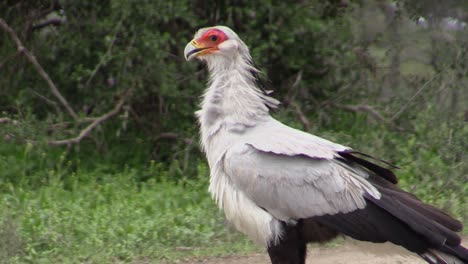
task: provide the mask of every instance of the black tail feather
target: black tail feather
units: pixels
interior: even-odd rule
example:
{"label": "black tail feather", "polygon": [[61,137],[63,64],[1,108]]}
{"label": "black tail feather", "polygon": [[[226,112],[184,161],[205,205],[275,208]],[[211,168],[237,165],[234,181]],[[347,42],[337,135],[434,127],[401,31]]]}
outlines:
{"label": "black tail feather", "polygon": [[446,244],[454,246],[460,244],[461,239],[458,234],[431,218],[434,214],[431,212],[424,215],[425,211],[414,208],[412,203],[407,202],[407,197],[403,196],[395,196],[395,192],[380,188],[379,190],[383,196],[378,200],[372,197],[367,197],[370,201],[386,211],[406,224],[413,230],[427,239],[433,247],[440,247]]}
{"label": "black tail feather", "polygon": [[359,209],[349,213],[341,213],[333,215],[326,215],[313,218],[322,224],[335,229],[346,235],[361,241],[368,241],[377,243],[381,243],[389,241],[395,244],[402,246],[411,251],[420,254],[424,253],[430,247],[430,243],[421,235],[415,232],[407,225],[400,220],[370,201],[364,209]]}
{"label": "black tail feather", "polygon": [[441,210],[431,205],[426,204],[414,195],[410,193],[404,191],[398,188],[397,185],[390,183],[379,177],[372,177],[368,180],[380,191],[383,192],[392,199],[398,200],[402,203],[415,210],[419,212],[426,217],[435,221],[449,229],[455,232],[460,232],[463,228],[463,224]]}

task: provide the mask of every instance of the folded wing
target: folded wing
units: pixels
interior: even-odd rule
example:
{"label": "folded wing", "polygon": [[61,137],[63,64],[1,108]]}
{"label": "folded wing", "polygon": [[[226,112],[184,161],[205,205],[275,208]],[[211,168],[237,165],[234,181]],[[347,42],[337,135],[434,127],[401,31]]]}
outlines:
{"label": "folded wing", "polygon": [[[354,168],[333,158],[335,156],[333,148],[327,148],[324,144],[320,145],[321,151],[320,156],[311,156],[314,142],[309,140],[309,144],[299,144],[295,147],[293,143],[304,135],[299,135],[295,138],[278,140],[282,135],[278,132],[276,140],[269,142],[278,142],[273,146],[262,145],[260,141],[253,142],[249,140],[236,144],[225,153],[223,165],[226,174],[234,185],[243,192],[255,203],[277,218],[286,221],[292,219],[299,219],[328,214],[347,213],[366,206],[365,196],[370,196],[379,199],[380,195],[379,191],[367,181],[367,173],[358,167]],[[302,150],[297,146],[303,145]]]}

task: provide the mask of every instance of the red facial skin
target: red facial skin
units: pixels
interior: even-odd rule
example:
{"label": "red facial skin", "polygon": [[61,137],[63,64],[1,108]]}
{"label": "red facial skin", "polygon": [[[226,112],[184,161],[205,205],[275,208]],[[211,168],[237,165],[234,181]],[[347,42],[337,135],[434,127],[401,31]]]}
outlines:
{"label": "red facial skin", "polygon": [[201,51],[197,54],[200,55],[212,53],[218,50],[219,50],[218,45],[228,39],[225,33],[220,30],[216,29],[211,29],[206,32],[199,38],[195,40],[196,45],[201,48],[208,48]]}

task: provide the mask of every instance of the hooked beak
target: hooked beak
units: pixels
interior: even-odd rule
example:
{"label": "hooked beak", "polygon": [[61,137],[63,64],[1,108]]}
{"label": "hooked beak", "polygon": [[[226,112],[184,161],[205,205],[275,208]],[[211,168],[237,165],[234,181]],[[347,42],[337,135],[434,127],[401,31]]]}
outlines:
{"label": "hooked beak", "polygon": [[189,61],[203,51],[208,49],[212,47],[206,47],[198,43],[194,40],[191,40],[186,46],[184,50],[184,55],[186,60]]}

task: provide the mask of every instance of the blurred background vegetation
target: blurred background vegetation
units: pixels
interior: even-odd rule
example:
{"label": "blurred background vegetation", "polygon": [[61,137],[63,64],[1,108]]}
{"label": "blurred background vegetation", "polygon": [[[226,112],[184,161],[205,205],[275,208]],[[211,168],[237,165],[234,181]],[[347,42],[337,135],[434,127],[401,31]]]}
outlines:
{"label": "blurred background vegetation", "polygon": [[238,253],[257,249],[243,237],[231,231],[207,193],[208,169],[198,145],[198,128],[193,113],[197,109],[208,74],[201,63],[185,63],[182,50],[198,28],[222,24],[233,28],[251,49],[254,60],[269,79],[266,85],[282,103],[282,108],[273,115],[285,123],[400,165],[400,185],[428,202],[443,208],[467,223],[468,165],[466,157],[468,146],[468,2],[464,0],[438,1],[341,0],[277,1],[266,0],[254,1],[233,0],[217,1],[78,1],[64,0],[8,1],[0,2],[0,183],[0,263],[78,263],[155,262],[193,256]]}

